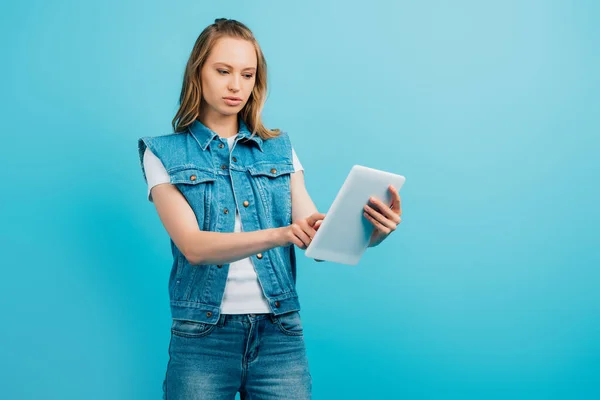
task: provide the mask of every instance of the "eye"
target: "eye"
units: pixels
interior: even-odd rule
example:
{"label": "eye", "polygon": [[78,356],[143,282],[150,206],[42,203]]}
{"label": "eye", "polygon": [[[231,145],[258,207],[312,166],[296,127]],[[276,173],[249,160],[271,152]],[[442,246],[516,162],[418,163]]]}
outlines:
{"label": "eye", "polygon": [[228,71],[219,69],[217,71],[220,73],[228,73]]}
{"label": "eye", "polygon": [[253,75],[251,74],[246,74],[245,77],[249,79],[253,77]]}

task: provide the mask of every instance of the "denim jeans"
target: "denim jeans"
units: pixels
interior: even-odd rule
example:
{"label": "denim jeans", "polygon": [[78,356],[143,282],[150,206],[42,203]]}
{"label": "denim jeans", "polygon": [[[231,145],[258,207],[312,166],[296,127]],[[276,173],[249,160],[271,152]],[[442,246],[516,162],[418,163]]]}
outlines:
{"label": "denim jeans", "polygon": [[309,370],[301,321],[298,310],[277,316],[273,314],[259,314],[221,315],[216,325],[173,319],[169,349],[169,360],[163,386],[164,400],[193,400],[200,399],[209,400],[234,399],[238,391],[242,400],[300,400],[311,399],[312,379]]}

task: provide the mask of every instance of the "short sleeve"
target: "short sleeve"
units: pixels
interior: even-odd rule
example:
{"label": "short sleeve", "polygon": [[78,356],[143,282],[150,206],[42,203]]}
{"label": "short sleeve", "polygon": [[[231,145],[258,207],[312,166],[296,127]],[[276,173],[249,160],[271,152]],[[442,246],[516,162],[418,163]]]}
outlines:
{"label": "short sleeve", "polygon": [[147,195],[149,201],[153,202],[151,194],[151,189],[155,186],[162,183],[170,183],[170,178],[164,166],[158,157],[156,157],[147,147],[144,152],[143,158],[143,162],[147,180],[148,184]]}
{"label": "short sleeve", "polygon": [[295,172],[302,171],[300,170],[304,170],[302,165],[299,160],[293,147],[292,148],[293,164]]}

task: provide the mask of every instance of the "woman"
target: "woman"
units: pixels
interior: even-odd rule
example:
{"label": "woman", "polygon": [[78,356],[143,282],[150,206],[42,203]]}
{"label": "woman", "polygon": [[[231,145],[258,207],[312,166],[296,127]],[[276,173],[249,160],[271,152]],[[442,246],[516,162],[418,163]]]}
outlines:
{"label": "woman", "polygon": [[[170,237],[173,261],[169,283],[172,323],[168,365],[163,385],[164,399],[233,399],[238,391],[242,399],[308,399],[311,395],[312,380],[306,356],[298,297],[295,289],[296,265],[294,245],[305,250],[326,215],[318,212],[306,190],[301,166],[286,132],[266,129],[261,120],[261,112],[266,98],[267,86],[266,63],[258,43],[249,29],[236,20],[218,19],[200,34],[186,66],[178,111],[173,120],[174,134],[140,138],[138,144],[141,166],[148,188],[148,199],[154,203],[160,218]],[[396,190],[390,187],[396,199],[390,207],[376,199],[370,208],[366,204],[365,215],[376,227],[370,245],[378,245],[400,222],[400,198]]]}

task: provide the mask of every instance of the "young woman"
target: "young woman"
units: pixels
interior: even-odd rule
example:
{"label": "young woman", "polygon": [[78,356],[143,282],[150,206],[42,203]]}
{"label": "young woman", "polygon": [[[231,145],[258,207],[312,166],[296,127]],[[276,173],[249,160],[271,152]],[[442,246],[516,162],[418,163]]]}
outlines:
{"label": "young woman", "polygon": [[[173,262],[168,286],[172,317],[169,360],[163,385],[164,399],[233,399],[238,391],[242,399],[310,399],[312,382],[306,355],[298,297],[295,289],[296,271],[295,246],[305,250],[326,215],[318,212],[305,187],[302,166],[286,133],[263,125],[261,115],[267,92],[267,67],[261,50],[250,29],[236,20],[218,19],[200,33],[186,67],[180,98],[180,107],[173,120],[174,133],[138,139],[138,148],[143,174],[148,186],[148,199],[154,203],[160,218],[170,237]],[[395,197],[391,207],[374,198],[370,206],[365,204],[365,215],[376,227],[369,245],[376,246],[400,224],[400,198],[395,188],[390,188]]]}

